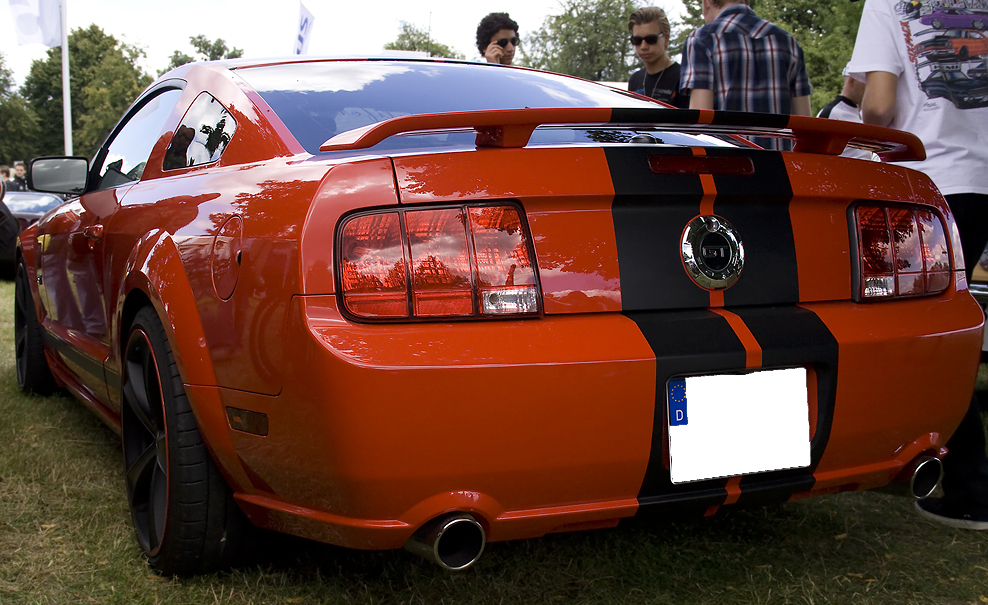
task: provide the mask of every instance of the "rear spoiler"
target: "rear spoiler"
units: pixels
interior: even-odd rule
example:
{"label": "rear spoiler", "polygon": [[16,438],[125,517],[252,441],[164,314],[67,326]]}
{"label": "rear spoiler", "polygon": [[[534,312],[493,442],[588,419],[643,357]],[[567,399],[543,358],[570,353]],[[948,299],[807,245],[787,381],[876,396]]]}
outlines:
{"label": "rear spoiler", "polygon": [[660,108],[568,108],[530,109],[525,108],[401,116],[338,134],[321,145],[320,151],[354,150],[372,147],[390,136],[406,133],[455,129],[474,129],[477,133],[477,147],[524,147],[537,127],[544,125],[648,126],[659,129],[702,134],[757,136],[795,140],[794,151],[838,156],[848,146],[876,153],[884,161],[925,160],[925,150],[920,140],[910,133],[891,129],[836,120],[773,114],[704,110],[676,110]]}

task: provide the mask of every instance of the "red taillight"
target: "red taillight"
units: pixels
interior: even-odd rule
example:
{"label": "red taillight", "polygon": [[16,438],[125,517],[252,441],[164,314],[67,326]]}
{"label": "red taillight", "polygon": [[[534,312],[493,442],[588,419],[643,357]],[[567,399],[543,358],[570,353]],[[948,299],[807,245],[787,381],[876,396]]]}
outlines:
{"label": "red taillight", "polygon": [[514,207],[505,206],[470,208],[471,230],[474,244],[481,312],[485,314],[496,314],[535,313],[538,309],[537,305],[538,297],[535,274],[528,252],[528,244],[518,212]]}
{"label": "red taillight", "polygon": [[357,217],[347,222],[341,231],[340,270],[346,306],[351,313],[364,317],[397,318],[408,317],[408,304],[405,250],[402,240],[398,213],[378,213]]}
{"label": "red taillight", "polygon": [[412,265],[412,296],[415,316],[468,316],[474,314],[473,301],[473,287],[465,221],[462,207],[437,210],[421,210],[405,212],[406,233],[411,251]]}
{"label": "red taillight", "polygon": [[344,305],[352,315],[364,318],[409,318],[469,317],[512,314],[534,314],[538,312],[538,286],[530,255],[531,239],[515,206],[464,206],[384,211],[350,217],[340,230],[339,263]]}
{"label": "red taillight", "polygon": [[879,299],[941,293],[950,284],[950,258],[943,221],[931,211],[914,206],[900,205],[881,206],[877,205],[860,205],[855,210],[857,225],[859,251],[860,299]]}

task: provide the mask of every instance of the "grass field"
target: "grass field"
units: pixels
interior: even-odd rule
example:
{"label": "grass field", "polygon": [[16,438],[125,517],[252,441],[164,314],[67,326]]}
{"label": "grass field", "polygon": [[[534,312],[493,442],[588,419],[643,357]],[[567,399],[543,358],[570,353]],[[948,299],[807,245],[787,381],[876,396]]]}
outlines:
{"label": "grass field", "polygon": [[706,519],[639,521],[617,529],[554,535],[537,540],[490,544],[478,565],[465,573],[451,574],[405,551],[372,553],[345,550],[290,538],[272,539],[263,559],[250,568],[189,579],[159,578],[141,560],[126,505],[118,438],[72,399],[25,397],[17,390],[13,354],[13,284],[0,281],[0,605],[47,603],[291,604],[352,603],[549,603],[780,603],[926,603],[933,604],[988,603],[988,535],[931,525],[914,516],[910,500],[871,492],[843,494],[775,506],[731,511]]}

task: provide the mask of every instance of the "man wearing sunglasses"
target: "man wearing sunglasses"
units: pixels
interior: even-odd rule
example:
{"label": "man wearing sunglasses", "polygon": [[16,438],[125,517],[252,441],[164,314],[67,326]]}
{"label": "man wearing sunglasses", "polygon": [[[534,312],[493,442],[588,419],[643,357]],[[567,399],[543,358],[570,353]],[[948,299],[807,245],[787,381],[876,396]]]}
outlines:
{"label": "man wearing sunglasses", "polygon": [[[811,112],[809,96],[812,90],[806,70],[802,50],[794,38],[783,29],[757,16],[745,0],[702,0],[702,12],[706,25],[690,34],[684,46],[681,87],[690,90],[690,109],[730,110],[810,116]],[[756,144],[779,148],[775,139],[755,140]]]}
{"label": "man wearing sunglasses", "polygon": [[488,15],[482,19],[478,27],[476,36],[477,46],[479,51],[489,63],[498,63],[504,65],[511,65],[518,45],[520,41],[518,35],[518,24],[509,17],[508,13],[499,13],[495,12]]}
{"label": "man wearing sunglasses", "polygon": [[680,108],[689,108],[689,97],[679,94],[680,65],[669,58],[668,51],[671,28],[666,15],[662,9],[657,7],[645,7],[634,12],[629,18],[628,25],[631,43],[645,67],[633,74],[629,80],[627,90],[665,102]]}

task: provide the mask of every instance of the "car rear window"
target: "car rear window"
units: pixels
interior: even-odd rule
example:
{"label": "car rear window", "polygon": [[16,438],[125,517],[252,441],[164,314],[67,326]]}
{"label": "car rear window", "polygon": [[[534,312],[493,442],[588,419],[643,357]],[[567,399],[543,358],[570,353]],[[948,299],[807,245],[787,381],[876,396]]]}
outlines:
{"label": "car rear window", "polygon": [[[319,146],[337,134],[399,116],[418,114],[521,108],[597,107],[655,108],[657,104],[616,89],[552,73],[504,68],[498,65],[376,60],[372,61],[328,61],[241,68],[235,70],[278,115],[308,153],[319,154]],[[410,137],[394,137],[380,145],[388,148],[473,145],[475,134],[471,131]],[[600,143],[599,130],[571,129],[566,134],[557,128],[551,131],[541,129],[533,135],[532,144]],[[724,144],[709,138],[664,132],[662,142],[673,144],[700,145]],[[633,134],[618,136],[632,138]]]}

